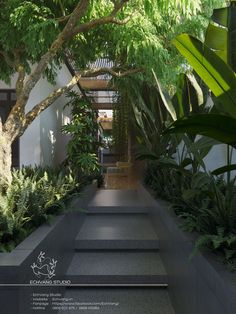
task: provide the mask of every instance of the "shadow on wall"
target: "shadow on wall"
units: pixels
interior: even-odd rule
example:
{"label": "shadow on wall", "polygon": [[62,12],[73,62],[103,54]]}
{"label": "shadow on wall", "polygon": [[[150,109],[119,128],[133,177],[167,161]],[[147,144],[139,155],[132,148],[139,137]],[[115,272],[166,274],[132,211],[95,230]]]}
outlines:
{"label": "shadow on wall", "polygon": [[70,111],[68,107],[64,109],[64,101],[60,101],[60,103],[56,102],[44,112],[40,115],[40,135],[41,157],[40,155],[41,164],[45,166],[45,165],[54,166],[59,164],[65,160],[66,156],[66,146],[69,140],[69,136],[61,134],[61,126],[64,125],[69,118],[70,114]]}

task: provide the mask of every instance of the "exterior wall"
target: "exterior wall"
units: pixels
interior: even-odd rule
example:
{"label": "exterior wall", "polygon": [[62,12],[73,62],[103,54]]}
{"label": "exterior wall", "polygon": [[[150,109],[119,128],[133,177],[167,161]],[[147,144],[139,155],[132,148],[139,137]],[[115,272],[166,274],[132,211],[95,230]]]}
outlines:
{"label": "exterior wall", "polygon": [[212,171],[227,164],[227,145],[223,144],[222,145],[218,145],[214,146],[204,160],[205,164],[206,164],[207,170]]}
{"label": "exterior wall", "polygon": [[[68,135],[63,135],[60,130],[61,126],[65,124],[69,120],[70,116],[70,110],[68,107],[63,110],[64,105],[68,102],[66,98],[63,94],[56,102],[43,112],[40,116],[40,148],[41,146],[40,155],[40,163],[43,165],[57,165],[61,163],[66,157],[66,145],[69,139]],[[53,91],[57,87],[63,86],[69,82],[71,78],[71,75],[68,70],[66,66],[63,66],[61,70],[58,72],[58,76],[56,82],[57,83],[56,87],[53,87]]]}
{"label": "exterior wall", "polygon": [[[53,166],[60,164],[66,157],[66,145],[69,139],[69,137],[61,133],[60,128],[64,124],[70,119],[70,108],[63,109],[66,102],[66,96],[61,96],[57,101],[37,117],[20,138],[20,166],[27,165],[48,165]],[[42,78],[36,85],[31,94],[26,107],[26,112],[33,108],[33,106],[44,99],[53,91],[59,87],[63,86],[69,82],[71,78],[71,74],[64,64],[58,72],[58,75],[56,79],[56,85],[54,86],[47,82],[47,80]],[[0,82],[0,89],[14,88],[16,79],[14,76],[12,79],[11,85],[9,86],[2,82]],[[78,91],[77,87],[73,88]]]}
{"label": "exterior wall", "polygon": [[[207,171],[212,171],[220,167],[227,165],[227,145],[225,144],[220,144],[212,147],[212,148],[208,154],[204,159],[204,161]],[[234,148],[232,159],[232,163],[236,163],[236,152]],[[179,146],[179,150],[180,154],[181,154],[183,147],[183,142],[181,142]],[[175,158],[178,162],[177,154],[175,154]],[[232,175],[235,174],[236,174],[236,172],[232,171]]]}

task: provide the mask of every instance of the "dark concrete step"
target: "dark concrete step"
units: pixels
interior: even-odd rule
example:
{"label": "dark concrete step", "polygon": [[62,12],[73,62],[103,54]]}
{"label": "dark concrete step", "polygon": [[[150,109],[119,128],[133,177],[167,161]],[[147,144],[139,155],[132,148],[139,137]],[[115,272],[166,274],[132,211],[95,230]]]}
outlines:
{"label": "dark concrete step", "polygon": [[109,284],[128,284],[132,285],[141,284],[148,285],[148,284],[166,287],[168,284],[167,275],[158,253],[154,252],[111,251],[113,252],[105,251],[99,251],[95,252],[76,252],[68,269],[66,276],[68,280],[71,280],[72,284],[102,284],[100,285]]}
{"label": "dark concrete step", "polygon": [[136,190],[99,190],[95,195],[88,205],[88,211],[95,213],[147,213],[149,208],[152,206],[148,203],[140,197],[140,193]]}
{"label": "dark concrete step", "polygon": [[[67,290],[64,297],[71,299],[75,302],[79,302],[77,308],[66,311],[67,314],[83,313],[116,314],[175,314],[167,291],[162,289],[147,288],[143,289],[137,288],[116,288],[112,289],[108,288],[92,288],[86,289],[81,289]],[[61,311],[57,314],[64,314],[65,311]]]}
{"label": "dark concrete step", "polygon": [[155,232],[147,215],[145,214],[129,214],[125,215],[115,214],[96,214],[87,216],[84,223],[75,240],[75,248],[79,250],[82,249],[96,249],[94,250],[103,249],[126,249],[135,250],[140,249],[142,250],[159,249],[159,240]]}
{"label": "dark concrete step", "polygon": [[[67,290],[64,297],[71,299],[75,302],[79,303],[76,309],[67,310],[66,314],[84,313],[89,314],[91,313],[108,314],[175,314],[167,291],[163,289],[153,288],[144,288],[146,289],[136,288],[90,288],[86,289],[83,288],[79,289]],[[60,311],[59,314],[64,314],[66,311]]]}

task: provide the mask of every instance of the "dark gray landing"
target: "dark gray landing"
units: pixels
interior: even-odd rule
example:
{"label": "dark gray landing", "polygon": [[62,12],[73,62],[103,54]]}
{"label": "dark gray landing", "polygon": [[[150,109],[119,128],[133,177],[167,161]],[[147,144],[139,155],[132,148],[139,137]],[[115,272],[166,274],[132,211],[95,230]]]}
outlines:
{"label": "dark gray landing", "polygon": [[152,205],[146,203],[140,196],[137,190],[99,190],[91,201],[88,205],[89,212],[102,213],[147,213],[147,209]]}
{"label": "dark gray landing", "polygon": [[[74,289],[66,292],[65,297],[72,298],[74,302],[78,302],[77,309],[65,311],[60,311],[59,314],[75,314],[79,313],[94,314],[143,314],[175,314],[170,302],[169,296],[167,291],[162,289],[144,288],[146,289],[136,288],[102,288],[98,289],[92,288],[83,289]],[[89,309],[89,306],[94,307],[94,309]]]}
{"label": "dark gray landing", "polygon": [[117,214],[96,214],[92,215],[88,215],[83,226],[82,227],[76,238],[75,245],[75,249],[96,249],[94,250],[103,249],[129,249],[133,250],[142,249],[159,249],[159,241],[147,215],[145,214],[129,214],[125,215]]}
{"label": "dark gray landing", "polygon": [[72,283],[81,284],[118,284],[145,284],[143,285],[154,284],[158,286],[167,286],[168,282],[167,275],[158,253],[152,252],[143,252],[117,251],[113,252],[109,251],[99,251],[97,252],[81,252],[75,254],[67,273],[67,279],[71,279]]}

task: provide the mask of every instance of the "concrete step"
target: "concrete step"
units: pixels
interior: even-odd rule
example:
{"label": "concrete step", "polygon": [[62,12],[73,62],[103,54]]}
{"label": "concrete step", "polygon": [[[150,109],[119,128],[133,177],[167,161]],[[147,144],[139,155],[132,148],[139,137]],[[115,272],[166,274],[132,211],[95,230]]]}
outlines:
{"label": "concrete step", "polygon": [[[168,293],[165,289],[151,288],[96,288],[81,288],[77,289],[71,289],[66,291],[64,297],[79,303],[76,308],[68,309],[66,311],[67,314],[84,313],[89,314],[91,313],[108,314],[175,314]],[[59,314],[64,314],[65,311],[59,311]]]}
{"label": "concrete step", "polygon": [[120,249],[118,250],[126,249],[135,250],[139,249],[144,250],[159,250],[159,240],[151,224],[147,214],[129,214],[125,215],[117,214],[95,214],[93,215],[87,215],[84,223],[75,240],[75,249],[80,250],[87,249],[85,250],[113,249],[111,250]]}
{"label": "concrete step", "polygon": [[95,213],[147,213],[149,208],[152,206],[148,203],[143,199],[141,197],[137,190],[99,190],[88,204],[88,211]]}
{"label": "concrete step", "polygon": [[91,284],[102,285],[108,284],[117,285],[154,285],[163,287],[167,287],[168,284],[167,275],[161,260],[159,254],[155,252],[149,252],[145,251],[143,252],[121,251],[94,251],[92,252],[79,252],[75,253],[66,275],[67,280],[71,280],[72,284],[84,284],[93,285]]}
{"label": "concrete step", "polygon": [[142,213],[146,214],[148,213],[148,209],[143,207],[138,208],[134,206],[135,207],[129,207],[109,206],[100,206],[98,207],[88,207],[88,213],[105,213],[110,214],[114,213],[114,214],[118,213],[123,214]]}

